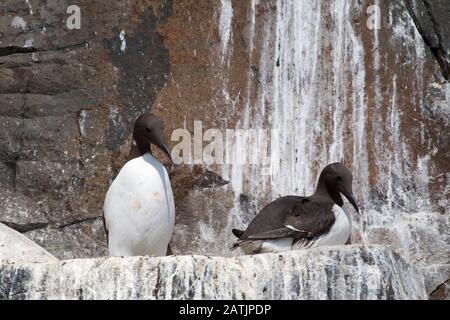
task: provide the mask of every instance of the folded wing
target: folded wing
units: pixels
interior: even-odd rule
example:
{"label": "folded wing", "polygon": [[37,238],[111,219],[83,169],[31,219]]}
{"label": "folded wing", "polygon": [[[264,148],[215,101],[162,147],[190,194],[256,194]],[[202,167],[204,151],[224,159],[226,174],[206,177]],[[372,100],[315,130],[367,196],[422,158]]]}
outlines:
{"label": "folded wing", "polygon": [[248,228],[242,235],[237,243],[241,243],[247,241],[277,239],[289,237],[297,240],[306,238],[310,239],[328,232],[333,224],[335,219],[332,209],[334,204],[313,202],[308,198],[290,196],[281,198],[273,202],[264,208],[251,223]]}

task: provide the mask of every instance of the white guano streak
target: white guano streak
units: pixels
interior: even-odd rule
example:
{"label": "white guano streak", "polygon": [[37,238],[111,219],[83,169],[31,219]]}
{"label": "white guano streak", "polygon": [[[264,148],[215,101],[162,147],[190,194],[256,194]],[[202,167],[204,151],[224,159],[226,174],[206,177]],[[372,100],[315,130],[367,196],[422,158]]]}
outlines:
{"label": "white guano streak", "polygon": [[221,48],[221,62],[223,63],[226,58],[230,54],[230,50],[229,45],[232,33],[232,28],[233,10],[231,0],[221,0],[221,4],[219,22],[219,29]]}
{"label": "white guano streak", "polygon": [[[231,180],[230,184],[238,199],[241,193],[253,196],[257,210],[260,199],[270,200],[282,195],[294,194],[301,195],[313,193],[319,172],[326,164],[343,160],[353,173],[354,179],[353,190],[363,210],[358,220],[362,229],[362,225],[381,226],[407,217],[407,212],[425,210],[429,204],[428,185],[428,160],[433,151],[424,157],[415,160],[404,138],[401,127],[404,115],[398,108],[399,79],[394,75],[381,91],[381,76],[387,71],[381,61],[395,59],[397,54],[381,47],[379,29],[363,31],[373,33],[372,43],[364,45],[363,34],[353,22],[355,17],[365,16],[365,7],[353,2],[334,0],[325,6],[318,0],[309,1],[277,0],[275,12],[259,14],[256,6],[263,6],[264,2],[252,1],[249,7],[248,45],[249,65],[257,67],[258,75],[257,91],[253,93],[250,85],[254,74],[247,72],[247,93],[244,100],[242,117],[235,128],[257,128],[277,129],[279,133],[276,137],[279,142],[280,170],[271,176],[260,175],[262,169],[259,165],[247,166],[238,164],[223,168],[223,176]],[[419,104],[422,90],[423,44],[416,30],[409,30],[413,25],[406,16],[391,22],[394,31],[389,41],[396,43],[404,42],[411,55],[417,58],[416,79],[410,80],[419,93],[408,98],[411,105]],[[220,21],[222,57],[230,55],[225,24],[225,8],[223,0]],[[237,200],[228,224],[233,227],[245,227],[249,217],[243,217]],[[255,153],[262,154],[261,146],[256,142],[254,146],[250,146]],[[368,92],[372,95],[371,117],[368,113]],[[409,246],[410,237],[406,235],[401,239],[405,248]],[[387,197],[381,202],[374,196],[383,193]],[[369,172],[369,160],[374,165],[373,172]],[[374,173],[373,184],[369,185],[369,177]],[[379,0],[374,3],[381,6]]]}
{"label": "white guano streak", "polygon": [[126,41],[126,37],[125,39],[126,34],[124,30],[122,30],[119,35],[119,40],[120,38],[121,44],[120,49],[122,53],[125,53],[126,47],[127,46]]}

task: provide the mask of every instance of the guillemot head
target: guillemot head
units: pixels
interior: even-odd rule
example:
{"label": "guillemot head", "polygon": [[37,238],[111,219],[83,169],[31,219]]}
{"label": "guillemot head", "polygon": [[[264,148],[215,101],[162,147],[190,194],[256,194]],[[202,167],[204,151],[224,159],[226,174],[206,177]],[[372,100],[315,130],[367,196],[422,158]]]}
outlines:
{"label": "guillemot head", "polygon": [[161,151],[165,153],[173,164],[173,161],[169,150],[165,142],[163,133],[164,129],[164,125],[161,119],[150,113],[146,113],[138,117],[135,123],[133,131],[133,145],[131,149],[129,158],[132,158],[136,156],[136,152],[132,151],[138,149],[140,156],[148,152],[151,152],[151,144],[157,146]]}
{"label": "guillemot head", "polygon": [[314,196],[324,197],[329,196],[337,205],[342,206],[343,202],[341,195],[342,194],[347,198],[357,212],[360,212],[352,192],[352,173],[341,163],[337,162],[328,165],[323,169],[320,175],[318,185]]}

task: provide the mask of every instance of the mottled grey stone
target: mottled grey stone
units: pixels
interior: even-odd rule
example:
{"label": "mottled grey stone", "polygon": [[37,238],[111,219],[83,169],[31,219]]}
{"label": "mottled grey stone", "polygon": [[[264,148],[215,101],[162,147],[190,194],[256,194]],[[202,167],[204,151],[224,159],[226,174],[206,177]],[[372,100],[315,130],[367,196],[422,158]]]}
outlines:
{"label": "mottled grey stone", "polygon": [[[130,134],[135,120],[139,115],[147,111],[149,105],[152,105],[156,98],[158,93],[163,87],[167,80],[170,66],[168,51],[165,46],[163,37],[158,32],[157,27],[167,16],[171,14],[171,5],[169,0],[168,5],[163,9],[167,11],[161,16],[156,16],[153,10],[146,10],[141,18],[141,23],[136,26],[131,35],[127,35],[126,44],[126,55],[121,49],[121,43],[117,41],[116,36],[112,39],[104,39],[103,43],[113,63],[120,71],[119,91],[121,104],[120,109],[112,113],[109,124],[107,138],[107,148],[114,150],[118,148]],[[113,34],[118,34],[122,31],[115,26]],[[143,88],[139,94],[134,93],[136,87]]]}
{"label": "mottled grey stone", "polygon": [[0,298],[7,299],[293,299],[427,299],[421,271],[407,263],[402,257],[381,246],[345,246],[343,247],[324,247],[311,250],[301,250],[278,254],[263,254],[231,258],[198,256],[143,257],[84,259],[38,264],[23,264],[7,265],[0,268]]}
{"label": "mottled grey stone", "polygon": [[428,294],[430,294],[434,291],[443,283],[450,278],[450,264],[436,264],[421,268],[424,275],[426,289]]}
{"label": "mottled grey stone", "polygon": [[0,116],[0,131],[2,132],[2,136],[0,140],[0,159],[4,162],[15,162],[19,156],[21,152],[22,146],[22,137],[23,119],[19,118],[7,117]]}
{"label": "mottled grey stone", "polygon": [[428,112],[430,112],[431,116],[443,122],[448,126],[450,126],[450,83],[435,83],[431,85],[428,94],[425,98],[424,105]]}
{"label": "mottled grey stone", "polygon": [[22,93],[26,91],[26,83],[23,78],[21,78],[20,70],[11,69],[4,67],[0,67],[0,93]]}
{"label": "mottled grey stone", "polygon": [[79,135],[79,123],[77,115],[70,115],[60,116],[39,117],[23,120],[22,139],[27,143],[22,149],[20,157],[25,160],[44,160],[55,161],[63,163],[67,161],[79,159],[80,148]]}
{"label": "mottled grey stone", "polygon": [[49,193],[57,196],[73,191],[71,180],[73,177],[79,175],[79,169],[77,164],[65,164],[57,162],[37,161],[19,161],[17,164],[16,187],[17,190],[29,195],[38,195],[44,193]]}
{"label": "mottled grey stone", "polygon": [[[228,223],[229,219],[228,215],[218,216],[214,214],[218,212],[229,212],[232,208],[234,204],[234,194],[225,188],[200,188],[196,187],[190,191],[177,207],[175,227],[171,242],[171,247],[174,254],[205,254],[205,255],[222,253],[231,254],[237,254],[229,249],[232,243],[229,240],[231,233],[231,227]],[[216,230],[223,230],[217,233]]]}
{"label": "mottled grey stone", "polygon": [[0,222],[5,224],[18,231],[23,232],[39,228],[45,227],[49,222],[45,213],[37,203],[30,198],[20,193],[18,193],[6,188],[0,188]]}
{"label": "mottled grey stone", "polygon": [[[56,261],[57,259],[41,247],[29,239],[18,232],[0,223],[0,270],[2,265],[13,262],[14,263],[32,263]],[[0,287],[4,286],[6,280],[0,276]]]}
{"label": "mottled grey stone", "polygon": [[15,164],[13,163],[4,162],[0,162],[0,188],[6,188],[14,186],[15,174]]}
{"label": "mottled grey stone", "polygon": [[102,218],[90,218],[85,220],[77,222],[73,222],[69,225],[57,227],[51,226],[30,231],[25,233],[26,236],[40,245],[44,246],[51,253],[60,259],[73,259],[79,257],[88,257],[90,256],[99,257],[107,255],[107,245],[105,232],[103,224]]}
{"label": "mottled grey stone", "polygon": [[25,103],[25,96],[22,94],[0,94],[0,116],[17,117],[18,117],[24,113]]}

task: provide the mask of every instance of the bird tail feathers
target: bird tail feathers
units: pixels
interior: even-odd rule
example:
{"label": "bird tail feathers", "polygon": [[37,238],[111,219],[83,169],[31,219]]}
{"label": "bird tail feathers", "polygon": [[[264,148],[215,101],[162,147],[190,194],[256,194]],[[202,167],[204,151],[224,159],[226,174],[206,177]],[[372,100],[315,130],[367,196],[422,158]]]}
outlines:
{"label": "bird tail feathers", "polygon": [[236,229],[232,229],[232,233],[238,238],[240,238],[244,232],[243,230]]}

